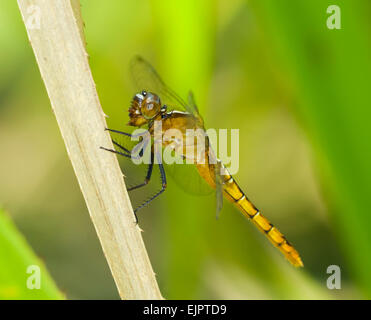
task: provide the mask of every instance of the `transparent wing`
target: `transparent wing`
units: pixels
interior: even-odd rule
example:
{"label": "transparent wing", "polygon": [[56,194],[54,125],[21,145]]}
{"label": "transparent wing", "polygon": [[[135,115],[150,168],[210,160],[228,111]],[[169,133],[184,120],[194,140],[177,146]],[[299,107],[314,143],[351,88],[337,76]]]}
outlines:
{"label": "transparent wing", "polygon": [[221,161],[217,158],[212,147],[209,145],[210,141],[207,146],[208,148],[208,160],[210,173],[211,175],[212,173],[215,184],[216,207],[216,217],[218,220],[220,213],[220,212],[223,206],[223,178],[221,175],[222,170],[221,172],[222,165]]}
{"label": "transparent wing", "polygon": [[199,174],[197,169],[195,165],[191,164],[186,164],[184,159],[179,155],[173,153],[174,158],[176,158],[176,163],[170,164],[165,164],[165,168],[166,172],[176,184],[180,188],[185,192],[192,195],[203,196],[209,195],[215,191],[207,184],[207,183]]}
{"label": "transparent wing", "polygon": [[150,63],[145,60],[140,56],[135,56],[132,60],[130,66],[131,72],[136,88],[138,92],[145,90],[157,94],[160,98],[163,104],[166,104],[170,109],[174,109],[181,110],[188,112],[193,115],[197,118],[200,118],[196,104],[195,105],[193,95],[194,94],[190,93],[189,98],[189,102],[188,104],[178,95],[169,87],[166,85],[157,72]]}
{"label": "transparent wing", "polygon": [[[208,195],[214,192],[214,189],[202,178],[197,169],[196,165],[192,164],[186,164],[186,160],[180,155],[173,151],[173,157],[176,159],[174,163],[166,166],[166,170],[169,174],[169,175],[183,191],[190,194],[197,195]],[[219,218],[219,214],[223,206],[223,178],[221,174],[222,163],[215,156],[214,151],[210,147],[207,139],[206,147],[209,152],[207,152],[208,159],[207,160],[209,173],[212,179],[215,183],[216,216],[217,220]]]}
{"label": "transparent wing", "polygon": [[216,217],[218,220],[220,213],[220,212],[223,206],[223,180],[220,174],[221,170],[221,163],[222,162],[218,161],[214,168],[215,177],[216,193]]}
{"label": "transparent wing", "polygon": [[200,114],[197,106],[195,102],[194,95],[192,91],[189,91],[188,98],[188,107],[189,111],[188,112],[192,113],[199,121],[202,125],[203,126],[204,124],[203,119]]}

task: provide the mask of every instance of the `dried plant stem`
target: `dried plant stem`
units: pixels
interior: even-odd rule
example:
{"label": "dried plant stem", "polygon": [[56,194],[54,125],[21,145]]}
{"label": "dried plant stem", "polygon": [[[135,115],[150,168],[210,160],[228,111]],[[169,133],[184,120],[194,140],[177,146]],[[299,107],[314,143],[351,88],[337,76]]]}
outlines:
{"label": "dried plant stem", "polygon": [[136,225],[131,205],[116,157],[111,153],[102,151],[99,146],[112,147],[110,136],[104,129],[106,125],[89,66],[83,35],[79,1],[75,0],[17,0],[38,65],[72,164],[97,233],[120,295],[124,299],[162,299],[139,229]]}

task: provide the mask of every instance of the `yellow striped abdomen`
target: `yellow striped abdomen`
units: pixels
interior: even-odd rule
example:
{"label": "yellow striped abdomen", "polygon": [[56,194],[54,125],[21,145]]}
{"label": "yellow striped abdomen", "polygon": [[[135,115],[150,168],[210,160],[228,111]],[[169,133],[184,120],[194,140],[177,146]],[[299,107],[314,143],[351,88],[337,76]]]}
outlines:
{"label": "yellow striped abdomen", "polygon": [[248,199],[238,185],[230,175],[225,175],[223,187],[224,195],[230,202],[234,203],[237,208],[242,212],[244,216],[252,220],[253,224],[257,226],[260,231],[264,233],[273,244],[273,245],[277,247],[292,264],[297,267],[302,267],[303,263],[297,251],[287,240],[280,231],[271,224]]}
{"label": "yellow striped abdomen", "polygon": [[[278,248],[289,261],[293,265],[296,267],[302,267],[303,263],[297,251],[288,241],[281,232],[270,223],[248,199],[245,194],[234,180],[232,176],[228,174],[222,176],[223,180],[223,189],[224,197],[235,205],[246,218],[250,219],[259,230],[267,236],[274,246]],[[197,168],[201,176],[215,189],[215,175],[211,174],[214,170],[214,165],[210,164],[197,164]]]}

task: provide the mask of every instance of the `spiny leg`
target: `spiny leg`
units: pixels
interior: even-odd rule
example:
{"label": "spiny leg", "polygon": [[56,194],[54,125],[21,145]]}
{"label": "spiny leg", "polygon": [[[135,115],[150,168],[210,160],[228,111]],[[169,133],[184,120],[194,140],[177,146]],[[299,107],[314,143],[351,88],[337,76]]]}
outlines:
{"label": "spiny leg", "polygon": [[[144,150],[150,140],[150,136],[148,132],[146,131],[135,134],[133,134],[113,129],[105,128],[106,131],[112,132],[124,135],[128,137],[136,139],[142,137],[143,140],[138,143],[131,151],[118,143],[113,139],[112,140],[113,143],[125,152],[129,154],[130,153],[136,153],[133,151],[137,150],[143,146],[141,152],[140,150],[139,156],[142,157],[144,152]],[[135,159],[139,159],[139,157],[132,157]],[[107,150],[112,152],[112,149]]]}
{"label": "spiny leg", "polygon": [[[136,212],[148,204],[162,193],[164,192],[167,186],[166,176],[164,168],[161,161],[161,154],[156,154],[159,164],[158,162],[161,177],[162,185],[161,190],[154,195],[134,210],[134,214],[136,219],[136,225],[138,222],[138,220]],[[103,147],[99,147],[102,149],[114,153],[124,156],[129,158],[138,159],[143,156],[143,148],[140,153],[139,157],[135,157],[135,156],[131,154],[131,151],[122,146],[118,143],[116,141],[112,140],[114,144],[127,153],[120,152],[116,150],[110,149]],[[152,173],[154,161],[153,152],[151,152],[151,161],[149,165],[145,182],[137,186],[127,189],[130,191],[141,187],[146,185],[150,180]],[[133,135],[129,133],[107,128],[105,130],[125,135],[129,137],[138,137],[143,136],[143,134]],[[147,145],[148,141],[145,141],[145,145]],[[133,148],[139,147],[138,146]]]}
{"label": "spiny leg", "polygon": [[121,134],[126,136],[135,138],[146,135],[146,132],[136,134],[132,134],[124,132],[117,130],[106,128],[104,129],[111,132],[112,132]]}
{"label": "spiny leg", "polygon": [[[111,139],[113,143],[114,144],[128,154],[124,154],[112,149],[108,149],[104,147],[100,147],[101,149],[118,154],[119,154],[126,157],[130,157],[131,151],[126,148],[122,146],[118,143],[112,139]],[[124,132],[107,128],[104,129],[107,131],[108,131],[122,134],[129,137],[131,137],[133,136],[129,133]]]}
{"label": "spiny leg", "polygon": [[124,135],[129,136],[127,137],[132,137],[132,134],[116,130],[107,128],[104,129],[111,132],[113,132],[118,133]]}
{"label": "spiny leg", "polygon": [[[133,190],[141,187],[147,185],[150,180],[152,174],[154,161],[153,160],[153,153],[151,153],[151,163],[150,163],[148,168],[145,182],[141,184],[127,189],[128,191],[132,191]],[[161,191],[143,204],[134,210],[135,219],[136,219],[135,223],[138,224],[138,218],[136,214],[137,210],[141,209],[143,207],[156,197],[161,193],[164,191],[162,189]],[[134,157],[130,154],[126,154],[112,149],[109,149],[104,147],[100,147],[101,149],[114,153],[127,157],[131,159]],[[117,146],[121,147],[120,145]]]}
{"label": "spiny leg", "polygon": [[131,155],[117,151],[117,150],[110,149],[100,146],[100,149],[114,153],[119,154],[126,157],[131,158]]}
{"label": "spiny leg", "polygon": [[114,140],[112,138],[112,143],[121,149],[129,154],[131,154],[131,151],[128,149],[124,147],[118,143]]}
{"label": "spiny leg", "polygon": [[121,145],[113,139],[112,140],[113,144],[115,145],[125,152],[129,154],[135,154],[139,149],[139,156],[140,157],[136,156],[131,157],[134,159],[138,159],[142,157],[143,157],[144,151],[147,147],[150,141],[150,136],[144,136],[144,134],[140,133],[141,134],[134,135],[116,130],[106,128],[106,130],[126,135],[126,136],[134,138],[138,137],[142,137],[143,140],[136,144],[132,150],[130,150]]}
{"label": "spiny leg", "polygon": [[145,180],[144,182],[138,185],[131,187],[126,190],[131,191],[137,189],[144,186],[148,184],[151,178],[153,166],[154,164],[154,156],[152,152],[151,155],[151,161],[149,165],[148,164],[148,168]]}
{"label": "spiny leg", "polygon": [[155,194],[150,198],[147,200],[134,210],[134,212],[136,219],[136,223],[138,223],[138,219],[136,213],[139,210],[147,205],[165,191],[167,184],[165,171],[163,165],[161,161],[161,155],[159,155],[157,154],[156,156],[158,160],[159,163],[158,164],[160,172],[161,180],[162,183],[161,190]]}
{"label": "spiny leg", "polygon": [[[139,160],[143,155],[143,148],[140,152],[138,156],[135,156],[132,152],[121,145],[114,140],[112,140],[113,144],[117,146],[125,152],[127,153],[120,152],[116,150],[112,149],[109,149],[104,147],[100,147],[101,149],[114,153],[124,156],[128,158]],[[133,147],[136,148],[137,146]]]}
{"label": "spiny leg", "polygon": [[[126,157],[129,157],[133,159],[138,159],[142,157],[145,149],[148,143],[145,143],[144,146],[139,153],[139,157],[135,157],[130,150],[127,149],[112,139],[113,144],[117,146],[121,149],[127,153],[127,154],[111,149],[106,149],[108,148],[101,147],[101,149],[115,153],[122,155]],[[151,156],[150,163],[148,167],[147,174],[144,182],[136,186],[126,189],[129,191],[139,188],[148,184],[150,180],[152,173],[153,166],[154,162],[154,156],[153,152],[151,152]],[[133,150],[135,150],[138,146],[139,145],[135,146]]]}

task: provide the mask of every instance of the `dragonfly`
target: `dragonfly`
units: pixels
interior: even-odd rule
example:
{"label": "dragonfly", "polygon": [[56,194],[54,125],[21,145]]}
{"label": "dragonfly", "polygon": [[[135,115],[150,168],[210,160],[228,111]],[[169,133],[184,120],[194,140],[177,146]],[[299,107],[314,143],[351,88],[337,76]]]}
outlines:
{"label": "dragonfly", "polygon": [[[202,161],[193,162],[200,177],[215,191],[217,213],[221,210],[223,203],[223,198],[230,202],[267,237],[270,241],[294,267],[302,267],[303,263],[299,253],[280,231],[266,218],[248,198],[226,167],[216,156],[210,144],[209,138],[205,132],[204,121],[195,102],[192,92],[189,93],[187,102],[166,85],[152,65],[140,56],[135,56],[131,63],[131,72],[139,91],[134,95],[129,108],[129,121],[127,125],[140,128],[145,127],[151,136],[150,145],[150,161],[147,168],[145,181],[128,189],[128,191],[144,187],[150,182],[154,165],[158,165],[161,179],[161,189],[134,210],[135,216],[137,211],[147,205],[165,191],[167,186],[166,174],[161,156],[161,152],[154,147],[156,142],[155,133],[155,121],[161,122],[161,138],[159,142],[164,148],[175,141],[163,138],[169,129],[176,129],[181,132],[185,141],[187,141],[186,133],[188,129],[204,132],[204,147],[198,147],[197,154],[202,154]],[[103,149],[128,158],[133,158],[133,152],[113,139],[112,141],[118,150],[101,147]],[[187,143],[179,147],[173,146],[173,150],[183,159],[187,159],[190,153],[186,151]],[[117,130],[106,128],[111,132],[133,138],[133,134]],[[138,156],[143,156],[143,150]]]}

